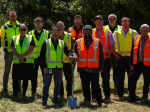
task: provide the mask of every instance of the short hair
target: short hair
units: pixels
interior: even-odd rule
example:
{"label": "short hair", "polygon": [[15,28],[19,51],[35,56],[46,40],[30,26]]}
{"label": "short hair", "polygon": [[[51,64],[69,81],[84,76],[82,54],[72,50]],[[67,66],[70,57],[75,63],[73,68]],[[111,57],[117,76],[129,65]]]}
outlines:
{"label": "short hair", "polygon": [[39,17],[37,17],[34,19],[34,23],[37,22],[39,22],[44,23],[43,18]]}
{"label": "short hair", "polygon": [[147,27],[148,31],[149,29],[149,25],[147,24],[142,24],[140,28],[141,29],[143,27]]}
{"label": "short hair", "polygon": [[123,20],[128,20],[130,23],[130,19],[128,17],[124,17],[121,19],[121,23]]}
{"label": "short hair", "polygon": [[26,33],[28,30],[28,29],[26,25],[22,23],[20,23],[19,26],[19,32],[23,27],[26,28]]}
{"label": "short hair", "polygon": [[51,29],[52,32],[52,29],[56,27],[56,29],[57,27],[59,32],[59,28],[56,26],[52,26]]}
{"label": "short hair", "polygon": [[63,24],[64,26],[64,22],[62,21],[58,21],[56,24],[57,27],[58,25],[59,24]]}
{"label": "short hair", "polygon": [[118,17],[116,15],[112,13],[112,15],[111,13],[108,17],[108,20],[110,16],[115,16],[116,19]]}
{"label": "short hair", "polygon": [[12,13],[16,14],[16,15],[18,14],[14,11],[10,11],[9,14],[10,15]]}
{"label": "short hair", "polygon": [[79,18],[80,17],[81,19],[81,15],[76,15],[75,14],[74,19],[77,18]]}

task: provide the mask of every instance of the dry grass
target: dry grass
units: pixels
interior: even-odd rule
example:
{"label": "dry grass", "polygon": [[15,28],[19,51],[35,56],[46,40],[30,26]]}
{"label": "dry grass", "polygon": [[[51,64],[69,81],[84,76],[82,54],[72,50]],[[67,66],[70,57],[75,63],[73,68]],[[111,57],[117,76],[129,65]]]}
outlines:
{"label": "dry grass", "polygon": [[[59,99],[59,103],[57,104],[53,104],[51,100],[53,93],[54,82],[52,81],[49,92],[50,96],[48,100],[48,108],[46,109],[42,109],[41,106],[42,99],[41,99],[43,83],[42,82],[42,76],[40,70],[39,72],[38,83],[37,94],[38,92],[37,99],[33,100],[31,97],[31,84],[29,80],[29,84],[27,92],[27,97],[25,98],[21,98],[21,96],[14,100],[12,96],[12,81],[11,72],[10,74],[8,87],[9,91],[9,95],[5,97],[4,98],[1,94],[0,99],[0,112],[35,112],[39,111],[48,112],[48,111],[55,112],[55,111],[60,112],[67,112],[71,111],[76,112],[91,112],[89,111],[97,112],[101,111],[106,112],[127,112],[125,111],[132,112],[149,112],[150,110],[150,103],[141,103],[140,99],[136,102],[131,104],[129,103],[125,103],[125,102],[128,98],[128,94],[126,93],[124,94],[125,100],[121,102],[121,101],[118,100],[118,97],[114,97],[113,90],[113,88],[112,73],[111,76],[110,84],[111,88],[111,103],[109,103],[108,102],[107,107],[103,108],[101,107],[83,103],[83,95],[82,91],[81,82],[79,76],[75,70],[75,88],[74,86],[75,95],[73,96],[77,97],[77,103],[78,107],[76,109],[72,109],[69,107],[67,105],[66,90],[65,93],[65,98],[63,99]],[[0,51],[0,90],[2,90],[2,83],[4,67],[3,52],[1,48]],[[142,96],[143,77],[141,75],[140,79],[137,84],[137,90],[136,92],[138,97],[141,98]],[[127,88],[127,79],[126,77],[125,84],[125,88]],[[101,78],[100,80],[100,85],[101,83]],[[63,80],[65,80],[64,78],[63,76]]]}

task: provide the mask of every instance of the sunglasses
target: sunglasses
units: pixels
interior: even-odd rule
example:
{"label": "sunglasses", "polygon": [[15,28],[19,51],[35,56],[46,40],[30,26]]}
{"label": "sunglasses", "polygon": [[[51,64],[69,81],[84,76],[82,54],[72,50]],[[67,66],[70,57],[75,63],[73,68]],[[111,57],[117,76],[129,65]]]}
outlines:
{"label": "sunglasses", "polygon": [[42,23],[34,23],[35,26],[44,24]]}
{"label": "sunglasses", "polygon": [[109,18],[109,20],[115,20],[117,18]]}
{"label": "sunglasses", "polygon": [[76,19],[73,21],[77,22],[77,21],[81,22],[81,19]]}
{"label": "sunglasses", "polygon": [[86,30],[88,29],[82,31],[85,33],[90,32],[92,32],[92,30],[88,30],[90,29]]}
{"label": "sunglasses", "polygon": [[26,31],[26,29],[21,29],[21,31]]}

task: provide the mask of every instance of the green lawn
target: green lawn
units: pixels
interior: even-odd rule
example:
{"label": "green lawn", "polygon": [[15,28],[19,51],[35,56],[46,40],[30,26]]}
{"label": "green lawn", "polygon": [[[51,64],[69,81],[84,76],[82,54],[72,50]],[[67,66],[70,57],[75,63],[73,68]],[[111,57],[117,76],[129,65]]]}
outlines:
{"label": "green lawn", "polygon": [[[148,103],[142,103],[141,100],[142,95],[143,79],[142,74],[137,84],[137,89],[136,93],[139,98],[138,99],[135,103],[130,104],[125,102],[128,98],[128,95],[126,91],[124,94],[125,100],[120,102],[118,97],[114,97],[113,88],[112,71],[111,74],[111,78],[110,82],[111,90],[111,103],[109,103],[108,102],[107,107],[103,108],[96,105],[94,105],[88,104],[83,102],[83,95],[82,91],[81,82],[79,76],[75,70],[75,81],[74,86],[75,84],[74,91],[75,92],[74,96],[77,97],[77,103],[78,107],[75,109],[71,109],[71,108],[67,106],[67,101],[66,90],[65,93],[65,98],[63,98],[59,99],[59,103],[57,104],[53,104],[51,99],[53,94],[54,83],[52,79],[52,82],[50,88],[49,94],[50,96],[48,100],[48,108],[46,109],[42,109],[41,107],[42,99],[41,99],[43,83],[42,82],[42,76],[40,70],[39,72],[37,93],[37,99],[35,99],[31,98],[31,83],[29,80],[29,84],[27,92],[27,97],[23,98],[20,96],[19,95],[17,99],[14,99],[12,96],[13,91],[12,86],[12,81],[11,72],[10,74],[8,87],[9,91],[9,95],[5,97],[4,98],[1,94],[0,97],[0,112],[35,112],[40,111],[49,112],[47,111],[54,112],[54,111],[61,112],[68,112],[72,111],[79,112],[89,112],[93,111],[98,112],[100,111],[107,112],[150,112],[150,102]],[[4,65],[3,52],[1,48],[0,50],[0,90],[2,90],[2,83],[4,69]],[[127,78],[126,76],[125,83],[125,88],[127,88]],[[100,87],[101,85],[101,81],[102,81],[100,77]],[[63,78],[65,84],[65,80],[63,76]],[[149,98],[150,100],[150,96],[149,94]],[[103,94],[103,89],[102,92]]]}

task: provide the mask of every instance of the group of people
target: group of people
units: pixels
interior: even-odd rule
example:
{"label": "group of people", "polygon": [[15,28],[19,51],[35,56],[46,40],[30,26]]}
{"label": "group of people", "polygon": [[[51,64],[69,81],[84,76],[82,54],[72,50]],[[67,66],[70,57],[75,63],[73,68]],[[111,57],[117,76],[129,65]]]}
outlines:
{"label": "group of people", "polygon": [[[37,86],[38,69],[40,65],[43,78],[42,101],[42,108],[46,108],[47,104],[48,94],[51,81],[54,74],[54,82],[55,84],[53,98],[53,102],[57,104],[59,96],[64,98],[64,91],[62,77],[62,71],[64,74],[67,84],[66,83],[67,97],[72,96],[72,63],[77,62],[77,70],[80,75],[81,82],[83,91],[84,101],[89,102],[95,98],[98,104],[103,106],[107,105],[103,102],[110,102],[110,70],[111,64],[113,67],[113,73],[114,89],[116,90],[119,97],[119,100],[123,100],[124,87],[125,71],[127,71],[128,77],[128,82],[129,100],[126,102],[134,102],[136,97],[135,93],[137,80],[139,79],[141,73],[143,72],[144,79],[143,94],[142,100],[146,101],[148,97],[150,78],[150,45],[149,26],[146,24],[141,25],[140,30],[140,35],[133,29],[129,28],[130,24],[130,19],[127,17],[123,17],[121,20],[121,25],[117,25],[117,16],[114,14],[110,14],[108,17],[109,24],[104,27],[104,18],[100,15],[95,16],[94,22],[96,27],[94,28],[90,25],[83,26],[82,21],[81,15],[74,15],[74,25],[68,28],[67,33],[65,30],[65,25],[63,21],[57,21],[56,26],[52,26],[50,31],[43,29],[44,23],[43,19],[40,17],[34,18],[34,27],[36,28],[28,32],[27,26],[18,22],[17,19],[17,14],[14,10],[9,13],[9,20],[2,26],[0,31],[1,41],[1,45],[4,49],[4,56],[5,64],[3,78],[3,89],[2,93],[4,94],[8,93],[8,80],[12,62],[13,62],[12,72],[13,86],[13,96],[15,97],[22,92],[22,98],[26,95],[28,84],[28,80],[31,80],[32,89],[30,90],[32,91],[31,95],[35,98]],[[104,92],[105,98],[103,100],[99,83],[99,73],[101,73],[102,81],[102,85]],[[21,87],[21,80],[23,80],[23,84]],[[90,87],[90,82],[91,84],[91,90]]]}

